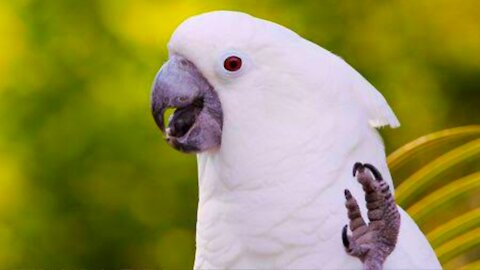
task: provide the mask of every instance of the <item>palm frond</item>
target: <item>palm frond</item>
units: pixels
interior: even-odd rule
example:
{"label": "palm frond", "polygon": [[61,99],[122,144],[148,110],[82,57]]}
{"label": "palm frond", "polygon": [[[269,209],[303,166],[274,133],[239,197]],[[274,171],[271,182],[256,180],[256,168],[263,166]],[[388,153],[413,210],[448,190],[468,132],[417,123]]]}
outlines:
{"label": "palm frond", "polygon": [[406,206],[410,205],[418,196],[426,191],[435,181],[435,177],[454,166],[475,156],[480,154],[480,139],[476,139],[452,150],[434,160],[420,169],[403,182],[396,190],[396,197],[398,205]]}
{"label": "palm frond", "polygon": [[435,213],[435,209],[442,209],[446,204],[450,204],[454,202],[457,198],[473,192],[474,193],[480,191],[480,172],[478,172],[462,178],[452,182],[449,184],[435,191],[408,208],[408,212],[417,222],[421,223],[428,217]]}
{"label": "palm frond", "polygon": [[462,215],[444,224],[439,226],[429,233],[428,233],[427,237],[434,248],[436,248],[443,244],[447,241],[464,233],[472,229],[480,227],[480,208],[477,208]]}
{"label": "palm frond", "polygon": [[465,270],[480,269],[480,260],[478,260],[467,264],[460,267],[459,270]]}
{"label": "palm frond", "polygon": [[418,153],[426,150],[436,145],[449,141],[456,140],[468,137],[473,135],[480,136],[480,125],[473,125],[471,126],[459,127],[440,131],[427,135],[421,137],[401,147],[388,156],[387,160],[389,165],[390,170],[395,170],[400,167],[413,156]]}
{"label": "palm frond", "polygon": [[468,251],[476,246],[480,245],[480,227],[470,231],[458,237],[457,237],[441,246],[434,250],[435,251],[441,262],[445,264],[449,262],[450,260],[463,253]]}
{"label": "palm frond", "polygon": [[[391,154],[388,158],[388,163],[391,171],[406,174],[411,173],[397,188],[395,194],[397,203],[406,209],[422,230],[427,233],[427,237],[431,243],[440,261],[444,267],[467,269],[480,269],[480,206],[476,197],[480,191],[480,166],[474,165],[475,172],[471,172],[472,161],[480,157],[480,125],[474,125],[444,130],[421,137],[407,144]],[[421,164],[423,155],[427,154],[431,156],[439,152],[431,151],[435,148],[446,152],[434,157],[425,164]],[[446,181],[442,176],[447,175],[447,171],[456,173],[459,178],[453,181]],[[408,171],[410,165],[415,166],[420,165],[418,170],[412,173]],[[454,213],[445,213],[446,209],[456,209]],[[450,218],[455,213],[464,213],[459,216]],[[462,177],[461,172],[465,172]]]}

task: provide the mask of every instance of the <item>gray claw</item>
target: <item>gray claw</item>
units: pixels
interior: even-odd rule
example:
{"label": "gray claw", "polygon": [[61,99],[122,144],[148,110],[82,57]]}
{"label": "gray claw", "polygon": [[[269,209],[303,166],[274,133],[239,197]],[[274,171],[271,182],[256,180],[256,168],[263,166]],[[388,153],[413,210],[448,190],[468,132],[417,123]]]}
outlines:
{"label": "gray claw", "polygon": [[353,167],[353,176],[355,177],[358,170],[361,168],[363,169],[363,166],[360,162],[356,162]]}
{"label": "gray claw", "polygon": [[[400,215],[388,185],[383,179],[377,168],[370,164],[362,164],[358,162],[353,167],[353,175],[357,177],[357,181],[361,184],[365,193],[365,199],[367,204],[369,223],[366,224],[361,215],[359,207],[356,200],[351,194],[349,190],[345,190],[345,205],[347,209],[349,220],[349,225],[352,235],[348,237],[347,230],[347,226],[343,227],[342,232],[342,242],[348,254],[358,258],[364,263],[364,269],[371,270],[377,270],[382,269],[383,262],[391,253],[394,249],[397,241],[400,224]],[[375,179],[372,178],[372,174]]]}
{"label": "gray claw", "polygon": [[350,246],[350,245],[347,233],[347,229],[348,225],[345,225],[342,230],[342,242],[344,246],[348,251]]}

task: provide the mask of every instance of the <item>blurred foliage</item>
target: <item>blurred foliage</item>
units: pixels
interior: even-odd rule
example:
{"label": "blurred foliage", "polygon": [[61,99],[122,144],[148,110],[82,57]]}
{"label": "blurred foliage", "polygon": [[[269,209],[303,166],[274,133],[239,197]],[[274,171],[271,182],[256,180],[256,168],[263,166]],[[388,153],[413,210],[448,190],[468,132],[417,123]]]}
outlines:
{"label": "blurred foliage", "polygon": [[[149,113],[149,91],[154,75],[166,57],[166,43],[175,27],[188,16],[215,9],[239,10],[283,24],[344,58],[370,80],[387,98],[403,124],[399,130],[382,130],[388,152],[419,136],[444,128],[478,123],[480,118],[480,2],[475,0],[457,1],[438,0],[402,1],[295,1],[291,0],[237,1],[230,0],[184,1],[127,0],[81,1],[0,0],[0,192],[0,261],[3,268],[21,267],[26,268],[118,268],[122,267],[183,269],[192,267],[194,248],[194,232],[197,195],[195,156],[183,155],[169,149],[161,139]],[[430,231],[454,217],[478,220],[478,213],[466,218],[462,215],[480,204],[470,192],[451,204],[446,204],[422,224],[423,230]],[[465,142],[461,139],[441,143],[424,155],[414,155],[393,175],[400,183],[426,164]],[[456,179],[479,170],[478,152],[455,165],[458,170],[440,170],[424,189],[436,191]],[[457,256],[445,247],[444,252],[453,266],[479,264],[474,255]],[[455,235],[447,240],[478,245],[476,233]],[[424,194],[420,194],[410,202],[418,201]]]}
{"label": "blurred foliage", "polygon": [[[480,125],[475,125],[449,129],[423,136],[401,147],[388,157],[388,164],[396,183],[400,183],[396,190],[396,202],[405,208],[427,236],[442,264],[447,269],[457,269],[463,266],[473,267],[470,263],[474,263],[480,259],[480,202],[476,195],[480,194],[480,140]],[[412,171],[411,175],[403,179],[398,175],[408,170]],[[415,162],[420,158],[432,160],[428,162]],[[446,146],[454,149],[445,151]]]}

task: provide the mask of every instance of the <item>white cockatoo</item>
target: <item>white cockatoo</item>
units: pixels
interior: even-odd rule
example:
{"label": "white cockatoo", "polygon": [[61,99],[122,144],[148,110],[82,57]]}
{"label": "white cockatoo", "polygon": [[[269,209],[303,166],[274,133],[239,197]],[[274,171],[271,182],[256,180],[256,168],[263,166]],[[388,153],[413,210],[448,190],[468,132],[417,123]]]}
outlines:
{"label": "white cockatoo", "polygon": [[[393,189],[392,180],[387,166],[383,143],[376,128],[384,126],[399,127],[399,122],[384,98],[370,83],[342,59],[284,27],[243,13],[226,11],[218,11],[199,15],[188,19],[175,30],[168,44],[169,58],[157,74],[152,91],[152,112],[157,124],[164,133],[169,144],[180,151],[197,153],[199,192],[195,269],[357,269],[362,267],[362,260],[348,255],[342,241],[342,229],[349,221],[345,207],[344,189],[348,189],[355,198],[363,198],[364,190],[351,175],[353,164],[359,161],[375,165],[382,174],[386,183]],[[440,269],[440,264],[426,238],[406,212],[398,207],[401,219],[397,245],[382,266],[387,269]],[[167,108],[177,108],[168,123],[164,123],[164,113]],[[367,213],[364,203],[360,203],[361,212]]]}

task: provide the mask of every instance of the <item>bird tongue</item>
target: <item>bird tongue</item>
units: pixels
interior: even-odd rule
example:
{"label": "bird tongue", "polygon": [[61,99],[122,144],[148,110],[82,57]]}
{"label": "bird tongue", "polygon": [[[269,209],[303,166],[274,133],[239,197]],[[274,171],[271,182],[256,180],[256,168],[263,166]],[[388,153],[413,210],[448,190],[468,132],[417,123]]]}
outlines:
{"label": "bird tongue", "polygon": [[168,126],[168,136],[175,137],[181,137],[185,135],[195,123],[197,117],[200,113],[202,108],[193,104],[186,107],[180,108],[175,111],[170,119]]}

